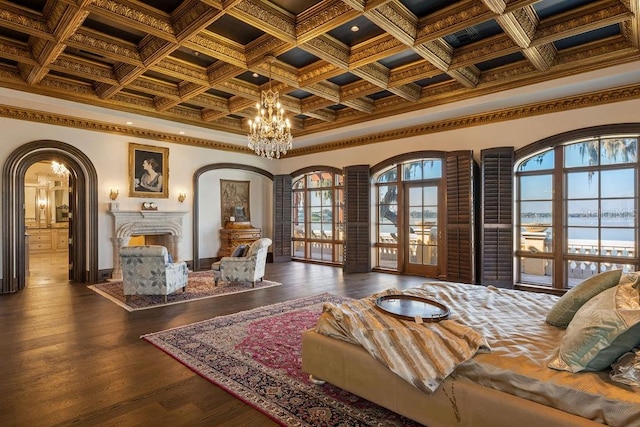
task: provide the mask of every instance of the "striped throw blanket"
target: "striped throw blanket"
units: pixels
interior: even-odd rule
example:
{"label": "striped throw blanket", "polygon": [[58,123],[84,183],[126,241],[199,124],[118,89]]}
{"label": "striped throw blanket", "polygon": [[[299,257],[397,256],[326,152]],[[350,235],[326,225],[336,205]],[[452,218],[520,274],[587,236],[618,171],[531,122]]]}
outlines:
{"label": "striped throw blanket", "polygon": [[423,297],[419,288],[402,291],[391,289],[360,300],[356,300],[341,304],[324,303],[323,312],[316,326],[316,332],[362,346],[376,359],[408,382],[428,394],[432,394],[446,377],[460,364],[470,359],[479,351],[491,351],[485,337],[468,327],[454,320],[447,320],[431,323],[420,323],[398,319],[383,312],[375,307],[375,301],[379,296],[405,294]]}

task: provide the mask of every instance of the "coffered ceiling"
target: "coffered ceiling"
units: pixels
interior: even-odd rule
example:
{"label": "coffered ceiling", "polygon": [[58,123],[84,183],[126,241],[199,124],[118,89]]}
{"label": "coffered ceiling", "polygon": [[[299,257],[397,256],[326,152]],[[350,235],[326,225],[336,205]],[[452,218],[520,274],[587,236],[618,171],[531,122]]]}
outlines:
{"label": "coffered ceiling", "polygon": [[164,119],[240,135],[246,133],[248,119],[254,116],[261,91],[269,86],[280,91],[282,103],[293,123],[294,138],[487,94],[639,60],[640,34],[640,0],[278,0],[18,0],[0,2],[0,86]]}

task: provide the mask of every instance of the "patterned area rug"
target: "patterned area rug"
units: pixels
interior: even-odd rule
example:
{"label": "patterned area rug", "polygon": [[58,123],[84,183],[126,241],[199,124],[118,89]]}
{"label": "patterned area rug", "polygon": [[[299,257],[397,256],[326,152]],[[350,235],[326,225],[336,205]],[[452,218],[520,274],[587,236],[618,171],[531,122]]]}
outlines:
{"label": "patterned area rug", "polygon": [[301,367],[302,332],[315,326],[325,301],[344,302],[347,298],[322,294],[314,296],[258,308],[148,335],[142,337],[167,353],[197,373],[270,417],[282,425],[291,426],[418,426],[414,422],[345,391],[330,385],[318,386],[311,383]]}
{"label": "patterned area rug", "polygon": [[190,272],[188,276],[188,284],[185,292],[179,290],[169,295],[166,304],[164,301],[164,296],[158,295],[151,295],[147,296],[139,295],[132,295],[128,301],[126,301],[123,293],[123,286],[121,281],[116,281],[87,286],[91,289],[129,311],[148,309],[167,305],[176,304],[202,299],[215,297],[267,288],[282,285],[282,283],[265,280],[256,282],[255,287],[251,287],[251,283],[240,283],[220,282],[218,286],[214,286],[213,275],[211,271],[200,271],[198,272]]}

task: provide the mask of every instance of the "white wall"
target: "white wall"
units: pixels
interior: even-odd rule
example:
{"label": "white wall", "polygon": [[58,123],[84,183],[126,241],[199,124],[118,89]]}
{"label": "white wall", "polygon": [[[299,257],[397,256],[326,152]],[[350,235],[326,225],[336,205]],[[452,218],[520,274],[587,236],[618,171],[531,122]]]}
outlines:
{"label": "white wall", "polygon": [[[113,232],[112,217],[108,214],[109,190],[117,186],[120,191],[120,210],[139,210],[141,202],[152,199],[128,198],[129,180],[129,168],[128,147],[130,142],[169,148],[169,198],[155,200],[160,210],[187,210],[183,223],[185,238],[180,249],[185,259],[191,259],[193,254],[191,238],[193,232],[192,209],[194,198],[192,184],[194,171],[204,166],[224,162],[245,164],[262,168],[276,174],[289,173],[300,168],[313,165],[326,165],[341,168],[348,165],[365,164],[373,165],[392,156],[411,151],[432,149],[448,151],[470,149],[479,157],[480,149],[497,146],[512,146],[519,148],[541,139],[571,130],[598,125],[639,121],[640,100],[636,100],[472,127],[318,154],[267,161],[252,154],[246,155],[214,150],[68,128],[5,118],[0,118],[0,161],[3,165],[9,154],[22,144],[43,139],[60,141],[81,149],[93,163],[98,175],[99,219],[99,270],[113,267],[111,237]],[[200,189],[200,258],[217,256],[219,240],[217,231],[220,227],[219,179],[251,180],[251,222],[255,226],[263,229],[263,235],[272,236],[272,185],[270,180],[256,173],[234,170],[216,170],[203,174]],[[187,199],[183,205],[176,200],[179,192],[187,192]]]}
{"label": "white wall", "polygon": [[518,149],[542,139],[568,131],[588,127],[608,124],[640,122],[640,100],[636,100],[543,115],[477,126],[368,145],[298,157],[284,158],[276,163],[277,173],[287,173],[311,165],[327,165],[341,168],[348,165],[363,164],[374,165],[385,159],[407,152],[423,150],[440,150],[444,151],[473,150],[475,157],[479,159],[480,151],[485,148],[503,146],[512,146]]}

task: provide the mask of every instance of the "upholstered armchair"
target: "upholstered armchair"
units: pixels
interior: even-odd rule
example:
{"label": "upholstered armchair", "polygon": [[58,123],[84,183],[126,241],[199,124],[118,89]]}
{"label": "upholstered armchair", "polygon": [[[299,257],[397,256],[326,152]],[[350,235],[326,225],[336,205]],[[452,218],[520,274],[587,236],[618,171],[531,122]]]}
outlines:
{"label": "upholstered armchair", "polygon": [[163,295],[166,303],[168,295],[181,288],[185,290],[187,284],[188,270],[185,261],[170,263],[167,248],[159,245],[147,245],[145,246],[128,246],[120,248],[119,252],[123,276],[124,296],[128,300],[131,295]]}
{"label": "upholstered armchair", "polygon": [[266,261],[268,247],[272,244],[272,240],[268,238],[261,238],[252,243],[244,256],[240,257],[224,257],[219,261],[215,263],[211,267],[213,271],[215,284],[217,286],[218,282],[222,281],[229,282],[251,282],[254,288],[256,280],[262,280],[265,273]]}

